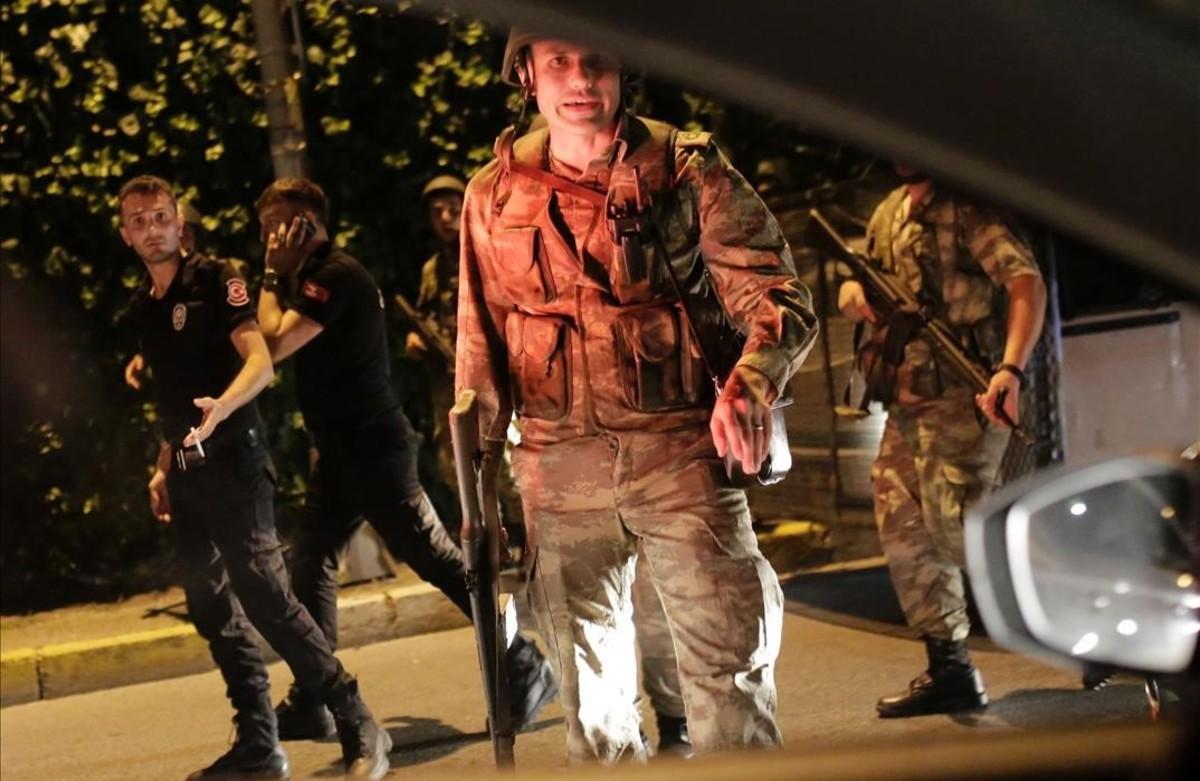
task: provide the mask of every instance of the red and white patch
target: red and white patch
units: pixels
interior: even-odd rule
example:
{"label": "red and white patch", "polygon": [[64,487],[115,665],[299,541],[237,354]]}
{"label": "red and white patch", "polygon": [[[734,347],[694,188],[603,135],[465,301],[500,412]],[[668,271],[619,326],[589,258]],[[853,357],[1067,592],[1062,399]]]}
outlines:
{"label": "red and white patch", "polygon": [[239,307],[247,305],[250,301],[245,281],[236,278],[227,280],[227,302],[230,306]]}
{"label": "red and white patch", "polygon": [[305,297],[324,303],[328,302],[330,298],[330,291],[327,289],[311,281],[307,281],[302,285],[301,294]]}

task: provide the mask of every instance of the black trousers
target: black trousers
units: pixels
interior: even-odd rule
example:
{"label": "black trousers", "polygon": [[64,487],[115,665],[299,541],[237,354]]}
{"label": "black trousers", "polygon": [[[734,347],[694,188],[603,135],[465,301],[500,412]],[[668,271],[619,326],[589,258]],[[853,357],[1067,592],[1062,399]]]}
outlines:
{"label": "black trousers", "polygon": [[236,710],[252,710],[267,701],[268,679],[262,656],[249,634],[248,620],[288,664],[297,680],[310,690],[324,693],[346,676],[323,633],[291,589],[275,527],[273,505],[275,486],[270,456],[255,434],[240,432],[206,444],[209,457],[205,465],[181,471],[176,465],[168,474],[168,488],[178,555],[182,562],[188,610],[200,636],[205,639],[227,685],[227,693]]}
{"label": "black trousers", "polygon": [[294,590],[322,629],[332,648],[337,646],[337,580],[339,555],[364,519],[372,524],[394,558],[408,564],[421,578],[438,588],[467,616],[471,615],[462,553],[448,535],[417,477],[418,439],[403,411],[396,409],[357,427],[338,428],[325,425],[313,433],[319,457],[315,491],[309,494],[309,509],[298,529],[290,563]]}

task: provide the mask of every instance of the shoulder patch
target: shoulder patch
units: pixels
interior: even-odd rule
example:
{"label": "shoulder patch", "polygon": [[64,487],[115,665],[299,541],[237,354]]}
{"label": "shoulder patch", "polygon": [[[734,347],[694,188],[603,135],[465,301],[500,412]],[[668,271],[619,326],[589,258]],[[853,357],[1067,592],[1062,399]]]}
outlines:
{"label": "shoulder patch", "polygon": [[321,303],[325,303],[329,301],[331,295],[329,290],[311,281],[306,281],[302,287],[301,293],[304,297],[312,299]]}
{"label": "shoulder patch", "polygon": [[229,305],[235,307],[241,307],[248,304],[250,300],[245,282],[239,278],[231,278],[226,281],[227,293],[226,301]]}

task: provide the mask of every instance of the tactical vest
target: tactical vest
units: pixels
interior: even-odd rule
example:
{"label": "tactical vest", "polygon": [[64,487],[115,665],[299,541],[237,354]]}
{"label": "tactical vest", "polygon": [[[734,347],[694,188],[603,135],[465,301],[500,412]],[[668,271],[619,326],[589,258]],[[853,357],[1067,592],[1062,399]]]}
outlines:
{"label": "tactical vest", "polygon": [[[705,420],[715,395],[698,346],[685,320],[665,262],[670,262],[682,287],[717,300],[699,252],[700,229],[693,189],[676,185],[689,165],[697,165],[711,143],[711,134],[681,131],[665,123],[628,116],[628,153],[613,168],[608,191],[584,196],[605,199],[592,228],[584,238],[589,246],[574,248],[579,258],[591,247],[595,231],[603,231],[608,242],[606,268],[581,268],[566,278],[567,285],[598,289],[603,303],[590,315],[594,320],[611,320],[615,347],[611,356],[594,347],[588,355],[590,377],[580,378],[582,356],[565,345],[570,337],[581,338],[576,322],[544,306],[572,294],[562,283],[564,274],[549,261],[548,243],[566,245],[567,237],[547,234],[550,187],[519,174],[514,168],[546,169],[548,133],[544,128],[513,140],[511,128],[497,140],[495,149],[499,170],[492,183],[491,204],[497,220],[491,238],[501,283],[517,308],[508,316],[507,337],[514,406],[522,417],[552,422],[570,415],[573,397],[592,396],[601,426],[624,428],[646,413],[679,413],[696,423]],[[719,304],[694,315],[699,330],[724,318]],[[605,411],[611,391],[620,393],[620,402],[633,416]],[[609,220],[606,211],[624,215],[625,237],[621,236],[621,219]],[[613,375],[619,388],[607,387]]]}

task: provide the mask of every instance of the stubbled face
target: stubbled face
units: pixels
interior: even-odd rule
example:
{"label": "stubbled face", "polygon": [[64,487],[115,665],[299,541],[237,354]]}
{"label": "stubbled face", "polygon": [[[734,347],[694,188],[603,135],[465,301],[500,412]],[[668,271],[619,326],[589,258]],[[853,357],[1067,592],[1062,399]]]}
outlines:
{"label": "stubbled face", "polygon": [[[268,246],[268,238],[271,234],[280,232],[281,226],[285,226],[284,233],[290,229],[294,218],[301,215],[306,216],[315,229],[319,225],[315,215],[298,204],[283,200],[276,200],[265,205],[259,212],[260,238],[264,246]],[[274,257],[272,264],[279,274],[286,276],[294,273],[304,257],[293,253],[295,262],[289,262],[282,254]]]}
{"label": "stubbled face", "polygon": [[620,97],[620,65],[615,58],[571,42],[549,40],[534,42],[530,48],[532,84],[539,112],[544,116],[551,130],[573,134],[588,134],[606,130],[614,124]]}
{"label": "stubbled face", "polygon": [[178,258],[180,254],[183,223],[172,197],[164,192],[144,193],[133,192],[127,195],[122,202],[120,208],[121,219],[120,234],[125,243],[132,248],[146,264],[153,265],[162,263]]}
{"label": "stubbled face", "polygon": [[457,242],[460,228],[460,219],[463,197],[456,192],[438,192],[431,195],[428,200],[428,218],[434,234],[439,241],[447,244]]}

